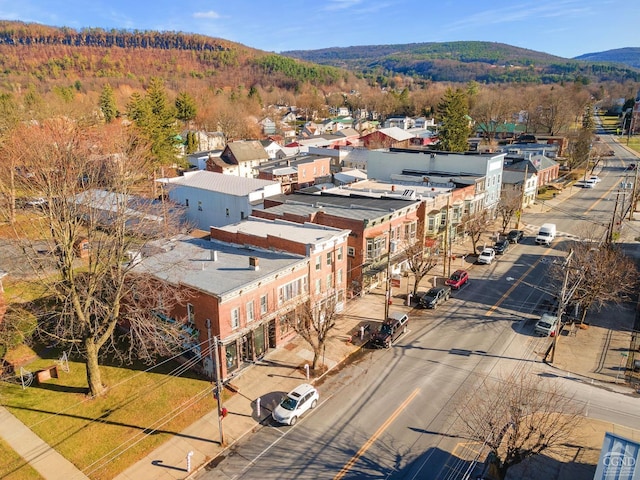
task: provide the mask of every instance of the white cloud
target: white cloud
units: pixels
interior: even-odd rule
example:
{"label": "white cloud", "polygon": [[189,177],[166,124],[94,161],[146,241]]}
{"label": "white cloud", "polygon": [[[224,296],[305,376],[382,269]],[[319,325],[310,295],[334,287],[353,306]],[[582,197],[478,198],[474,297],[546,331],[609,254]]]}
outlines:
{"label": "white cloud", "polygon": [[217,12],[213,11],[208,11],[206,12],[197,12],[193,14],[194,19],[195,18],[212,19],[216,19],[220,18],[220,16]]}
{"label": "white cloud", "polygon": [[362,0],[330,0],[328,4],[326,5],[325,10],[342,10],[350,8],[362,3]]}

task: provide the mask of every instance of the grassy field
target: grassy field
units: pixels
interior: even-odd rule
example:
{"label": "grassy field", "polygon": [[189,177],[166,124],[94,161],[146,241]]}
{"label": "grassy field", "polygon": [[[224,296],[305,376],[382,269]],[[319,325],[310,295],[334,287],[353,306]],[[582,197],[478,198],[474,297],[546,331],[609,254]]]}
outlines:
{"label": "grassy field", "polygon": [[0,478],[7,480],[38,480],[42,478],[37,471],[27,464],[26,465],[23,458],[13,451],[10,446],[1,439],[0,440]]}
{"label": "grassy field", "polygon": [[[19,383],[2,383],[1,404],[92,479],[111,479],[171,437],[175,435],[199,418],[215,408],[210,382],[195,378],[181,369],[177,363],[169,362],[145,372],[143,365],[136,369],[108,366],[102,366],[103,381],[111,388],[104,398],[91,399],[86,396],[86,377],[84,364],[70,361],[68,373],[59,368],[59,378],[49,380],[40,385],[34,380],[33,385],[24,390]],[[0,478],[33,479],[40,477],[22,462],[11,450],[0,445],[2,452],[0,467]],[[32,372],[57,364],[58,352],[49,352],[28,365],[28,369]],[[214,432],[209,432],[206,436],[213,436]]]}

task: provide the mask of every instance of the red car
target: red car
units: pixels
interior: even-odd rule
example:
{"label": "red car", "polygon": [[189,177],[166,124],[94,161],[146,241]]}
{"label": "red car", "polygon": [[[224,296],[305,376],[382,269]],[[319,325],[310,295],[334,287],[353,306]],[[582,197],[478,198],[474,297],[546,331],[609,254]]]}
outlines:
{"label": "red car", "polygon": [[469,281],[469,276],[467,270],[456,270],[445,283],[447,285],[454,289],[459,289]]}

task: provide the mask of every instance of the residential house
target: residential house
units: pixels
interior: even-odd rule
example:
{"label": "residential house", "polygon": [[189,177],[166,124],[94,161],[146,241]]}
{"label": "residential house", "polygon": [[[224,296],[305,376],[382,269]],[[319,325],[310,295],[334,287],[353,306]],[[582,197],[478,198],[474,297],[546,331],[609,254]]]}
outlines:
{"label": "residential house", "polygon": [[226,146],[218,159],[213,159],[207,165],[207,170],[209,171],[248,178],[254,178],[258,175],[256,168],[262,163],[269,160],[269,156],[260,142],[256,140],[233,141]]}
{"label": "residential house", "polygon": [[519,170],[513,171],[506,169],[503,170],[502,189],[502,193],[501,194],[503,198],[515,195],[522,199],[521,204],[522,208],[529,206],[534,204],[537,194],[537,175],[534,171],[526,172],[527,176],[526,183],[525,180],[525,171]]}
{"label": "residential house", "polygon": [[383,124],[383,128],[388,128],[395,127],[399,128],[403,130],[407,130],[415,126],[415,122],[412,118],[405,116],[393,116],[386,119]]}
{"label": "residential house", "polygon": [[262,129],[264,135],[272,135],[276,133],[276,123],[270,118],[268,117],[264,117],[259,123]]}
{"label": "residential house", "polygon": [[212,161],[216,158],[219,158],[223,150],[219,149],[217,150],[212,150],[196,152],[187,155],[186,159],[190,166],[199,170],[206,170],[207,162]]}
{"label": "residential house", "polygon": [[274,161],[267,162],[258,167],[258,179],[279,181],[282,186],[282,192],[286,194],[313,185],[317,182],[324,182],[330,180],[331,170],[331,158],[327,156],[309,155],[307,154]]}
{"label": "residential house", "polygon": [[[196,143],[198,151],[208,151],[221,150],[225,148],[226,142],[225,135],[221,132],[214,132],[196,131]],[[182,135],[185,139],[188,133],[186,132]]]}
{"label": "residential house", "polygon": [[419,117],[414,120],[414,127],[412,128],[421,129],[435,129],[436,125],[435,118],[431,118],[427,119],[426,117]]}
{"label": "residential house", "polygon": [[530,173],[535,173],[537,178],[537,188],[541,187],[550,183],[557,179],[559,175],[559,164],[553,160],[541,154],[528,154],[524,155],[515,155],[511,154],[506,156],[505,161],[504,170],[524,172],[525,170]]}
{"label": "residential house", "polygon": [[327,194],[320,192],[312,195],[298,193],[276,196],[266,199],[264,209],[254,209],[253,215],[262,218],[287,220],[300,223],[308,222],[343,229],[350,230],[347,252],[348,261],[347,272],[348,289],[352,296],[375,287],[387,278],[387,270],[398,274],[406,263],[400,244],[415,242],[421,234],[418,230],[420,200],[393,198],[380,198],[359,196]]}
{"label": "residential house", "polygon": [[270,196],[280,194],[282,190],[279,182],[252,178],[247,178],[207,171],[185,172],[183,176],[159,179],[159,183],[163,184],[166,193],[172,201],[184,207],[186,219],[195,227],[206,231],[212,226],[221,226],[231,224],[247,218],[251,213],[252,209],[262,207],[264,199]]}
{"label": "residential house", "polygon": [[362,145],[368,149],[376,149],[396,147],[401,148],[410,146],[411,140],[414,136],[406,131],[398,127],[391,127],[377,130],[361,137]]}

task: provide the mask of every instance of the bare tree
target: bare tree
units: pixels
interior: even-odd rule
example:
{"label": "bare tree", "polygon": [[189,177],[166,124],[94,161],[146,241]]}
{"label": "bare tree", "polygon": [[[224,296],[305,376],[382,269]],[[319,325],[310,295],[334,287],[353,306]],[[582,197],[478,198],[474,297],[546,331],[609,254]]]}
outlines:
{"label": "bare tree", "polygon": [[413,295],[417,295],[420,281],[438,264],[438,257],[432,249],[430,248],[425,249],[423,242],[417,241],[418,242],[409,243],[405,246],[404,251],[409,269],[414,276]]}
{"label": "bare tree", "polygon": [[291,321],[291,325],[294,329],[311,347],[313,351],[313,359],[311,367],[315,371],[318,367],[318,363],[322,354],[329,332],[335,327],[339,315],[336,309],[337,305],[337,300],[334,294],[321,299],[312,299],[299,305],[295,311],[295,317]]}
{"label": "bare tree", "polygon": [[[502,192],[500,199],[497,206],[497,212],[501,219],[502,234],[505,233],[514,216],[518,214],[522,206],[522,193],[517,190],[508,189]],[[526,179],[525,179],[522,187],[525,188],[526,184]]]}
{"label": "bare tree", "polygon": [[481,236],[486,230],[489,222],[488,218],[488,214],[486,210],[478,211],[472,214],[465,214],[462,219],[461,224],[465,234],[469,235],[470,239],[471,239],[474,253],[477,253],[477,246]]}
{"label": "bare tree", "polygon": [[[85,359],[88,388],[91,396],[102,395],[105,391],[99,366],[101,355],[108,353],[123,360],[138,358],[150,359],[156,354],[168,353],[177,344],[180,332],[179,323],[162,322],[182,293],[135,272],[136,257],[149,239],[172,231],[175,226],[167,222],[169,216],[157,204],[131,195],[140,178],[146,179],[151,166],[146,163],[145,144],[131,134],[132,130],[111,126],[82,128],[69,119],[56,119],[26,126],[10,139],[15,150],[22,149],[24,163],[30,175],[20,177],[20,189],[48,200],[40,215],[36,213],[29,228],[37,234],[16,231],[16,237],[22,239],[27,261],[33,261],[34,272],[46,294],[31,307],[39,322],[38,333],[45,340],[70,347]],[[51,261],[46,268],[33,260],[43,256],[43,250]],[[125,333],[128,348],[124,348],[119,335]]]}
{"label": "bare tree", "polygon": [[599,310],[606,304],[619,303],[628,299],[628,295],[635,291],[637,284],[638,271],[635,263],[613,244],[604,243],[600,244],[592,241],[574,242],[571,246],[572,254],[568,264],[562,263],[551,264],[549,268],[549,275],[560,285],[567,279],[565,290],[574,294],[566,299],[567,303],[579,305],[582,311],[581,322],[585,319],[587,312],[592,308]]}
{"label": "bare tree", "polygon": [[545,452],[549,453],[562,448],[571,438],[574,430],[583,419],[577,403],[562,388],[560,384],[539,377],[535,375],[518,373],[495,379],[486,378],[481,386],[465,397],[464,404],[457,407],[456,411],[459,427],[465,435],[487,447],[490,451],[485,464],[486,472],[490,478],[504,479],[509,469],[529,458]]}
{"label": "bare tree", "polygon": [[513,113],[510,96],[504,94],[504,90],[502,86],[498,88],[488,87],[480,89],[473,102],[470,111],[471,116],[478,124],[486,143],[495,143],[498,129],[505,124],[510,121]]}

